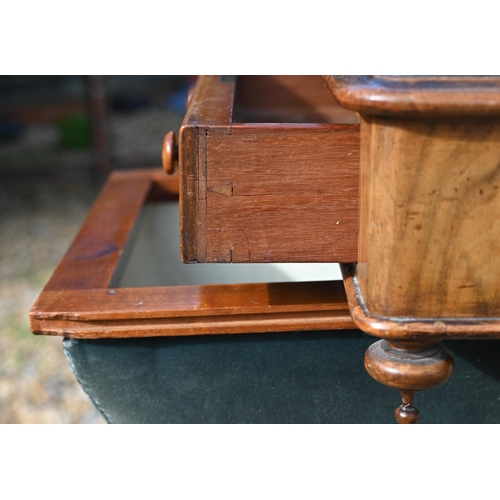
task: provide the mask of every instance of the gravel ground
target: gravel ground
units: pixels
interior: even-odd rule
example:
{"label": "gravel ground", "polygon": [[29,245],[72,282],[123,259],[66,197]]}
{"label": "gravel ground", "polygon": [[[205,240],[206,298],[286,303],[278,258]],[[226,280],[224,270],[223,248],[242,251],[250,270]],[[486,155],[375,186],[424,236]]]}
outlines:
{"label": "gravel ground", "polygon": [[88,210],[95,195],[96,190],[84,185],[59,185],[44,184],[35,186],[0,187],[0,379],[0,423],[104,423],[103,419],[77,383],[62,351],[61,338],[56,337],[34,336],[30,331],[28,317],[29,310],[74,237]]}
{"label": "gravel ground", "polygon": [[[0,182],[0,423],[105,423],[103,419],[76,381],[62,351],[61,338],[56,337],[34,336],[29,329],[28,312],[76,234],[98,192],[98,187],[83,179],[70,181],[31,181],[28,171],[24,182]],[[178,130],[182,116],[155,109],[128,116],[110,116],[110,130],[113,141],[113,165],[118,168],[126,160],[129,169],[135,160],[142,166],[159,166],[162,137],[167,130]],[[21,153],[31,160],[31,169],[36,168],[35,158],[41,158],[44,164],[52,158],[55,164],[68,163],[69,167],[88,168],[91,156],[89,152],[78,151],[73,153],[57,148],[57,136],[44,125],[26,135],[24,143],[16,143],[0,151],[4,163],[1,169],[8,171],[7,159],[11,156],[18,172]]]}

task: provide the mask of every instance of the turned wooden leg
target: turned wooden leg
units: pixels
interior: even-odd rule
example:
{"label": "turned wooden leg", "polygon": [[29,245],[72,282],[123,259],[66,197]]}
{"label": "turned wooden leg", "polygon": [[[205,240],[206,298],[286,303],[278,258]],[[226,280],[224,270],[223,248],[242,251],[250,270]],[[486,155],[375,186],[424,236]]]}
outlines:
{"label": "turned wooden leg", "polygon": [[365,353],[365,366],[367,371],[375,380],[401,392],[402,403],[395,411],[395,416],[398,423],[417,423],[419,416],[419,412],[413,405],[414,392],[431,388],[439,385],[448,380],[453,371],[454,361],[449,351],[439,344],[428,342],[410,340],[410,341],[381,340],[371,345]]}

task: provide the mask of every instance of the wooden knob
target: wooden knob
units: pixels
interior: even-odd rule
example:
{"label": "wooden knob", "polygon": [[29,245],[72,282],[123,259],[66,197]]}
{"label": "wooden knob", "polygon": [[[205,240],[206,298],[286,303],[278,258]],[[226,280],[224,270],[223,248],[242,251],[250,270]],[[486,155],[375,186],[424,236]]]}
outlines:
{"label": "wooden knob", "polygon": [[167,174],[171,175],[175,173],[177,162],[178,164],[178,147],[176,141],[175,133],[171,131],[165,135],[163,143],[162,156],[162,164],[164,169]]}

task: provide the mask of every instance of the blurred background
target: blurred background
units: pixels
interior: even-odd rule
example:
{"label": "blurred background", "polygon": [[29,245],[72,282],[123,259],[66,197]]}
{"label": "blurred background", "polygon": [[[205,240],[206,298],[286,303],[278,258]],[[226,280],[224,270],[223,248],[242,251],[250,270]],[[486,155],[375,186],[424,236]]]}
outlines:
{"label": "blurred background", "polygon": [[161,148],[164,134],[172,129],[177,134],[184,115],[187,92],[195,78],[191,76],[0,76],[0,423],[105,423],[103,419],[77,383],[63,354],[60,337],[35,336],[30,333],[28,312],[73,239],[110,171],[114,169],[161,167]]}

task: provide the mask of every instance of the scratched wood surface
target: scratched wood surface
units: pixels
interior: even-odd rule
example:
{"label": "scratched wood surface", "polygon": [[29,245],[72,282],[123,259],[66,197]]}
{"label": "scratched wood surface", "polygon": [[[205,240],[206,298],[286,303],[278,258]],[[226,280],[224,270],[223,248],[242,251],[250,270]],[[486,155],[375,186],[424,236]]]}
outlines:
{"label": "scratched wood surface", "polygon": [[357,248],[359,190],[357,172],[359,160],[357,125],[273,126],[234,126],[230,136],[211,130],[208,136],[208,162],[206,178],[206,254],[198,257],[207,262],[349,262],[355,259]]}
{"label": "scratched wood surface", "polygon": [[330,89],[343,105],[361,112],[361,190],[359,255],[356,275],[366,308],[372,314],[379,317],[450,318],[500,318],[500,282],[498,278],[500,267],[500,77],[325,77]]}
{"label": "scratched wood surface", "polygon": [[[316,282],[256,283],[246,284],[196,285],[131,288],[109,288],[65,291],[62,295],[59,291],[46,291],[31,311],[39,319],[48,319],[87,320],[159,318],[215,315],[242,314],[258,314],[267,313],[345,310],[345,294],[341,280]],[[75,304],[80,304],[76,311]]]}
{"label": "scratched wood surface", "polygon": [[498,339],[500,327],[500,320],[496,318],[404,318],[394,317],[387,319],[372,314],[360,300],[362,296],[356,277],[356,264],[340,264],[347,300],[353,321],[358,328],[367,333],[380,338],[401,341],[426,341],[436,342],[446,339]]}
{"label": "scratched wood surface", "polygon": [[110,284],[117,273],[133,234],[142,206],[148,202],[176,200],[179,186],[177,177],[168,177],[161,168],[136,171],[115,172],[110,176],[73,243],[47,285],[30,311],[31,330],[36,334],[59,335],[71,338],[119,338],[157,336],[219,334],[349,329],[355,328],[349,313],[342,282],[257,283],[253,284],[176,286],[140,288],[116,288]]}
{"label": "scratched wood surface", "polygon": [[365,232],[363,242],[360,284],[370,310],[375,314],[385,316],[447,317],[500,317],[500,282],[498,278],[500,264],[500,121],[492,119],[469,119],[458,123],[454,120],[413,121],[388,120],[378,117],[369,120],[371,143],[370,155],[364,158],[369,165],[363,178],[362,191]]}
{"label": "scratched wood surface", "polygon": [[70,338],[94,339],[132,338],[171,336],[214,335],[256,333],[309,331],[330,330],[333,335],[335,330],[349,330],[356,329],[347,309],[340,311],[312,311],[305,313],[288,313],[264,314],[194,317],[179,317],[156,319],[125,320],[79,321],[53,320],[31,320],[32,333]]}
{"label": "scratched wood surface", "polygon": [[419,413],[412,403],[414,392],[446,382],[454,368],[451,353],[435,342],[445,338],[498,338],[500,331],[499,313],[500,227],[500,79],[468,77],[326,77],[327,86],[342,105],[359,113],[361,121],[360,230],[358,265],[342,266],[353,321],[364,331],[384,339],[371,346],[365,354],[365,368],[375,380],[401,391],[402,405],[394,412],[398,423],[417,423]]}
{"label": "scratched wood surface", "polygon": [[43,292],[29,314],[33,333],[60,335],[73,338],[122,338],[129,337],[245,333],[282,331],[354,329],[354,325],[349,314],[342,281],[310,283],[272,283],[221,285],[201,285],[116,289],[101,289]]}
{"label": "scratched wood surface", "polygon": [[225,81],[218,76],[199,76],[197,80],[190,99],[184,120],[179,133],[179,171],[181,192],[179,201],[181,214],[180,228],[181,234],[181,252],[184,262],[196,262],[199,247],[203,250],[206,241],[198,235],[205,230],[203,225],[206,215],[204,180],[206,169],[204,163],[206,143],[205,136],[208,127],[216,125],[226,133],[230,133],[232,117],[235,86],[233,80]]}
{"label": "scratched wood surface", "polygon": [[[351,114],[342,110],[324,87],[320,76],[272,80],[265,86],[262,79],[249,81],[238,92],[238,82],[245,82],[245,77],[230,81],[209,77],[199,78],[180,134],[181,222],[182,257],[185,262],[349,262],[357,259],[359,180],[359,126]],[[256,89],[251,85],[257,81],[257,90],[273,89],[284,114],[291,100],[290,95],[310,112],[307,117],[312,122],[296,123],[265,123],[265,116],[261,114],[259,123],[234,123],[234,96],[238,93],[240,116],[246,87],[250,104],[257,102]],[[328,109],[324,94],[318,105],[312,94],[319,88],[331,101]],[[278,113],[276,103],[269,114],[269,120]],[[284,80],[288,83],[282,95],[278,91]],[[266,95],[259,101],[266,103],[272,100]],[[348,123],[337,123],[340,117]],[[330,123],[323,123],[329,114]]]}

